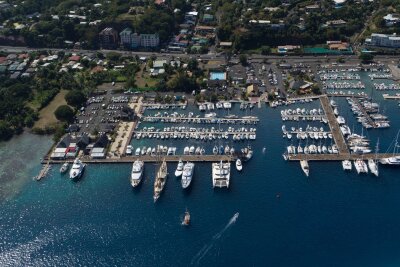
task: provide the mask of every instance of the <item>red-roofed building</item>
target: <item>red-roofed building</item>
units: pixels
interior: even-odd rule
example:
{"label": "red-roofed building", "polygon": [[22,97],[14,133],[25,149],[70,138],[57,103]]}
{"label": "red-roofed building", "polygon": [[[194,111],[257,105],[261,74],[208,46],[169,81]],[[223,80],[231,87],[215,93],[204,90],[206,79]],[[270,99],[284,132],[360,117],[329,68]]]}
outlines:
{"label": "red-roofed building", "polygon": [[76,55],[69,57],[69,61],[76,61],[76,62],[80,60],[80,56]]}
{"label": "red-roofed building", "polygon": [[7,58],[5,57],[0,57],[0,64],[1,64],[7,61]]}
{"label": "red-roofed building", "polygon": [[18,55],[18,58],[21,59],[26,59],[30,56],[29,55],[25,53],[26,54],[22,54]]}

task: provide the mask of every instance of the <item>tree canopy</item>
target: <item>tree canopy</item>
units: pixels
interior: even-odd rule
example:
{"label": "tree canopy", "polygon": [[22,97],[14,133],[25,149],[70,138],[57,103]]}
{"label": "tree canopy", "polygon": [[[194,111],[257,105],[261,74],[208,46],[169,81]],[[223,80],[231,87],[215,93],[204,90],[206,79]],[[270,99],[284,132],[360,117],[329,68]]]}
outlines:
{"label": "tree canopy", "polygon": [[64,122],[70,122],[73,120],[74,116],[74,112],[71,107],[70,107],[67,105],[61,105],[63,106],[59,106],[54,113],[57,119]]}

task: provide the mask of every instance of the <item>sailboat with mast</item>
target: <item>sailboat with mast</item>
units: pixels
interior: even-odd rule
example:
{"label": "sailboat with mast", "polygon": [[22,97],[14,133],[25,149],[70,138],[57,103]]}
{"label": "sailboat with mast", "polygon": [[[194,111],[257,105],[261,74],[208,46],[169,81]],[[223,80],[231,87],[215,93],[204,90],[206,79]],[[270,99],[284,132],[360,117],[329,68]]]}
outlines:
{"label": "sailboat with mast", "polygon": [[400,131],[400,129],[397,133],[396,138],[393,145],[393,153],[392,157],[384,158],[380,160],[380,163],[386,165],[396,166],[400,166],[400,156],[396,155],[398,151],[399,146],[400,147],[398,143],[398,139]]}
{"label": "sailboat with mast", "polygon": [[164,158],[156,174],[154,185],[154,193],[153,198],[155,203],[156,202],[160,196],[160,195],[163,190],[165,186],[166,180],[168,175],[167,168],[167,164]]}
{"label": "sailboat with mast", "polygon": [[379,147],[379,139],[378,139],[375,151],[375,158],[373,159],[368,159],[368,166],[372,174],[373,174],[378,177],[379,175],[378,166],[377,155]]}

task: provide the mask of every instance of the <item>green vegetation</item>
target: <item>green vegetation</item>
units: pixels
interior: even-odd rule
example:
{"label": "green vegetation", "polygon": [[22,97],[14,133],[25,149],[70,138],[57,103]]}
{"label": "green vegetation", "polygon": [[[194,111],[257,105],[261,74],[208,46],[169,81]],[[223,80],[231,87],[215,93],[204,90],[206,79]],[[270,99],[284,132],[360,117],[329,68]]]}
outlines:
{"label": "green vegetation", "polygon": [[70,91],[66,94],[65,99],[68,105],[78,108],[82,106],[86,101],[86,97],[81,91],[75,90],[71,90],[73,91]]}
{"label": "green vegetation", "polygon": [[64,122],[70,122],[73,120],[74,116],[74,112],[72,108],[67,105],[61,105],[63,106],[59,106],[56,110],[55,113],[54,113],[57,119]]}
{"label": "green vegetation", "polygon": [[372,62],[374,58],[374,55],[370,53],[361,53],[359,57],[364,64]]}

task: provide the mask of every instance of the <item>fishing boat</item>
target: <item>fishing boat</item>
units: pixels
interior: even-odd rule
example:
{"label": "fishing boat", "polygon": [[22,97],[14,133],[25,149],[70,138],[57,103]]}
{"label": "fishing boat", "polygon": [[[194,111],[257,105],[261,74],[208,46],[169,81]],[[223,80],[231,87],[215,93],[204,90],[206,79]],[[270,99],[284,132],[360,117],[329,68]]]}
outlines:
{"label": "fishing boat", "polygon": [[153,198],[155,203],[156,202],[160,196],[161,193],[164,188],[166,181],[168,173],[167,170],[167,165],[165,159],[164,159],[159,168],[156,175],[154,185],[154,193]]}
{"label": "fishing boat", "polygon": [[189,226],[190,224],[190,214],[188,210],[186,209],[185,213],[184,218],[181,224],[184,226]]}
{"label": "fishing boat", "polygon": [[309,175],[309,168],[308,161],[306,160],[301,160],[300,163],[301,167],[303,171],[308,178]]}
{"label": "fishing boat", "polygon": [[137,187],[140,183],[142,179],[144,167],[144,162],[142,161],[137,160],[133,163],[132,167],[131,176],[131,183],[132,187]]}
{"label": "fishing boat", "polygon": [[182,175],[184,164],[182,160],[180,159],[177,166],[175,173],[175,175],[176,177],[180,177]]}
{"label": "fishing boat", "polygon": [[237,171],[241,171],[243,167],[241,160],[238,158],[236,161],[236,167]]}
{"label": "fishing boat", "polygon": [[63,174],[67,172],[69,168],[69,164],[70,163],[66,162],[61,166],[60,171],[60,173]]}

